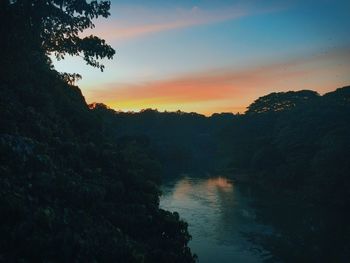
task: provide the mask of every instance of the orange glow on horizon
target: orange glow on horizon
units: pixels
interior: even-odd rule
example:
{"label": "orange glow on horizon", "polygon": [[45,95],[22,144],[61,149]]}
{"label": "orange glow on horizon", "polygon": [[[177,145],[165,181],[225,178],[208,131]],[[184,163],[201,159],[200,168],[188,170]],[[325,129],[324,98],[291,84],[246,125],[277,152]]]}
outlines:
{"label": "orange glow on horizon", "polygon": [[301,58],[281,63],[272,64],[260,67],[241,69],[226,69],[187,74],[173,78],[147,81],[136,84],[128,84],[108,83],[97,89],[90,88],[84,92],[88,102],[100,101],[112,108],[118,110],[126,111],[130,110],[137,111],[148,108],[157,109],[161,111],[173,111],[196,112],[207,115],[217,112],[224,112],[243,113],[250,104],[259,97],[272,92],[309,89],[324,93],[349,84],[350,78],[348,71],[350,67],[350,49],[343,49],[335,52],[306,58]]}

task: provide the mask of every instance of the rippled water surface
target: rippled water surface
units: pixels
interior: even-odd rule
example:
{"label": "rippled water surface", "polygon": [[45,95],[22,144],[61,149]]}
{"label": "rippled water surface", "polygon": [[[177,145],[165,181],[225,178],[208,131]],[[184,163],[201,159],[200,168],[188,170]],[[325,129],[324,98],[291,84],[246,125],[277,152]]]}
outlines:
{"label": "rippled water surface", "polygon": [[258,224],[255,220],[255,214],[253,209],[249,205],[250,195],[249,190],[241,188],[232,181],[224,177],[212,177],[206,178],[184,177],[179,179],[164,182],[162,190],[161,207],[168,210],[179,212],[180,216],[189,223],[189,231],[192,236],[192,240],[189,244],[193,252],[199,256],[199,262],[263,262],[264,251],[249,242],[245,233],[267,231],[266,227]]}

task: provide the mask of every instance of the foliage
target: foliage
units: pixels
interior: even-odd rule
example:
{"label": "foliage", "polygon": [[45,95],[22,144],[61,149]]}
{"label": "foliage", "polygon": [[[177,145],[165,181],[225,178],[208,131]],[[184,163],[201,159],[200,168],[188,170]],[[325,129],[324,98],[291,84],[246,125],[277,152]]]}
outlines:
{"label": "foliage", "polygon": [[81,33],[86,29],[95,27],[92,20],[101,16],[105,18],[109,16],[110,1],[105,1],[67,0],[69,1],[57,0],[3,0],[0,6],[0,32],[2,36],[2,51],[7,52],[18,52],[19,49],[26,51],[20,54],[36,60],[41,57],[41,61],[47,59],[49,54],[52,53],[59,59],[63,59],[65,55],[78,55],[83,57],[87,64],[99,68],[103,71],[104,66],[98,62],[98,59],[103,58],[111,59],[115,53],[112,47],[107,44],[104,40],[92,35],[81,37]]}
{"label": "foliage", "polygon": [[57,73],[46,74],[35,71],[27,74],[20,80],[21,85],[12,85],[6,80],[0,85],[0,172],[0,194],[1,228],[0,257],[2,261],[45,262],[145,262],[166,262],[192,262],[193,258],[189,249],[186,245],[190,238],[186,224],[173,214],[159,209],[158,205],[159,201],[160,166],[144,142],[136,138],[121,138],[118,142],[108,135],[108,124],[88,108],[80,92],[76,87],[65,84]]}
{"label": "foliage", "polygon": [[[127,112],[117,112],[108,108],[104,105],[96,103],[90,105],[90,108],[100,116],[109,116],[109,118],[105,119],[114,130],[114,135],[116,140],[120,137],[133,135],[139,137],[147,137],[153,146],[153,151],[161,163],[166,175],[171,175],[176,176],[181,173],[196,172],[198,173],[212,171],[221,165],[222,156],[219,156],[217,145],[219,131],[235,119],[234,114],[215,114],[210,117],[195,113],[187,113],[179,111],[175,112],[159,112],[156,110],[148,109],[144,110],[139,113]],[[100,114],[103,112],[109,113],[106,115]]]}
{"label": "foliage", "polygon": [[194,262],[195,258],[186,244],[190,239],[186,224],[178,215],[159,208],[159,188],[161,171],[160,166],[146,141],[133,137],[115,139],[114,128],[109,125],[109,111],[90,111],[78,87],[71,84],[80,76],[60,74],[53,69],[47,56],[50,51],[60,55],[82,53],[88,63],[101,68],[93,58],[109,57],[115,52],[102,41],[94,37],[79,39],[78,32],[92,25],[90,19],[108,15],[109,2],[87,2],[83,0],[58,1],[6,0],[0,2],[1,60],[2,68],[0,75],[0,262]]}
{"label": "foliage", "polygon": [[[260,213],[258,220],[265,224],[273,225],[276,231],[273,235],[263,234],[256,238],[259,244],[271,252],[277,261],[290,262],[345,262],[349,257],[350,237],[350,230],[347,223],[350,218],[347,212],[350,202],[350,166],[348,160],[350,153],[350,87],[344,87],[321,96],[309,91],[282,93],[278,94],[274,93],[260,98],[250,106],[246,115],[242,116],[223,131],[221,144],[225,152],[232,157],[231,168],[246,174],[244,180],[258,185],[271,195],[264,207],[258,205],[257,208]],[[260,202],[265,197],[258,197]],[[291,106],[292,98],[296,98]]]}
{"label": "foliage", "polygon": [[259,98],[250,105],[249,106],[246,114],[252,114],[283,111],[287,110],[308,102],[313,99],[317,98],[319,96],[316,92],[308,90],[304,90],[296,92],[291,91],[287,92],[272,93],[265,96]]}

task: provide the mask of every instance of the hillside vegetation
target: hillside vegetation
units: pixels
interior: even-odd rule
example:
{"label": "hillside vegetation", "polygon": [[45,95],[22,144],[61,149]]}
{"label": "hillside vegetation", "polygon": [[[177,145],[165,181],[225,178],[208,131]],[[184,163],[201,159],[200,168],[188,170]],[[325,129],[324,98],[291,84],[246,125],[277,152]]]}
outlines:
{"label": "hillside vegetation", "polygon": [[67,1],[60,4],[55,1],[4,1],[0,2],[1,64],[0,83],[0,262],[191,262],[195,259],[187,245],[190,239],[185,222],[179,219],[180,215],[159,209],[160,165],[152,155],[147,144],[133,138],[116,141],[110,135],[109,126],[97,115],[89,109],[78,87],[73,85],[78,76],[58,73],[53,68],[48,55],[52,52],[59,56],[67,54],[84,54],[84,58],[90,65],[104,69],[94,58],[111,57],[115,52],[98,37],[77,38],[78,31],[92,26],[91,19],[100,16],[108,16],[108,1],[103,1],[86,4],[82,1]]}

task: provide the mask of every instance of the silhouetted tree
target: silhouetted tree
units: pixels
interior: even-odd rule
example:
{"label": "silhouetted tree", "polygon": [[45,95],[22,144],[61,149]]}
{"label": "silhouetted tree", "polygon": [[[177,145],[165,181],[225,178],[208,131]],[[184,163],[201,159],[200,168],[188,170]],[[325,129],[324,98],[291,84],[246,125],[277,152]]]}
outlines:
{"label": "silhouetted tree", "polygon": [[36,58],[44,59],[48,60],[48,54],[53,53],[59,59],[63,59],[65,55],[79,55],[90,65],[103,70],[105,66],[98,62],[98,59],[105,58],[111,59],[115,53],[114,49],[110,46],[104,40],[92,35],[83,37],[79,35],[86,29],[95,27],[92,20],[101,16],[104,17],[109,17],[110,1],[65,0],[6,0],[1,2],[0,19],[0,23],[2,39],[2,51],[8,52],[10,50],[18,52],[19,47],[25,47],[25,55],[32,55],[31,59]]}
{"label": "silhouetted tree", "polygon": [[160,166],[145,139],[128,137],[116,140],[114,112],[100,103],[89,109],[79,88],[72,85],[78,76],[74,74],[59,74],[52,69],[49,54],[54,52],[59,59],[67,55],[81,55],[90,65],[103,69],[96,59],[113,56],[114,50],[102,40],[93,36],[81,38],[79,34],[85,29],[93,27],[92,19],[101,16],[108,17],[109,1],[69,0],[1,0],[0,5],[0,173],[0,262],[194,262],[195,258],[187,246],[190,236],[187,231],[187,224],[173,213],[159,209]]}
{"label": "silhouetted tree", "polygon": [[317,92],[312,91],[308,90],[303,90],[295,92],[294,91],[284,92],[272,93],[265,96],[261,97],[256,100],[248,107],[247,114],[270,112],[285,111],[283,110],[294,108],[294,107],[311,99],[317,98],[319,96]]}

